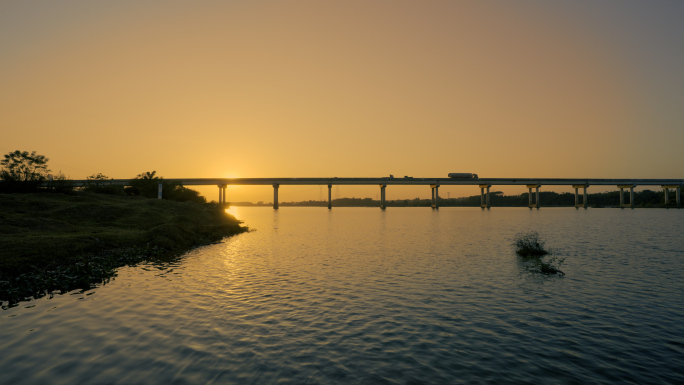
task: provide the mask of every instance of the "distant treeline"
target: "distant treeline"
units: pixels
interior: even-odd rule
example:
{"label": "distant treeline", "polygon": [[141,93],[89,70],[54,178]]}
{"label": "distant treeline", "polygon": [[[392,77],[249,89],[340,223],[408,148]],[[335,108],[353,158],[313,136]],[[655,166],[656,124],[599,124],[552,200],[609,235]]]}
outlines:
{"label": "distant treeline", "polygon": [[[490,192],[490,205],[494,207],[527,207],[529,203],[529,192],[518,195],[504,195],[501,191],[496,192]],[[575,207],[575,193],[540,192],[540,206]],[[664,203],[664,191],[645,190],[640,192],[635,192],[634,201],[635,207],[666,207]],[[618,207],[620,202],[619,191],[588,194],[588,207]],[[439,198],[439,207],[480,207],[481,203],[480,195],[457,198]],[[337,207],[380,207],[380,201],[372,198],[340,198],[332,200],[332,206]],[[386,207],[431,207],[431,199],[414,198],[401,200],[386,200]],[[279,202],[279,206],[296,206],[327,207],[328,201],[311,200],[296,202]],[[230,202],[235,206],[269,206],[273,203]],[[670,190],[670,197],[668,207],[676,206],[676,191]],[[624,203],[629,203],[629,193],[627,190],[624,194]],[[580,203],[582,200],[582,194],[580,194]]]}

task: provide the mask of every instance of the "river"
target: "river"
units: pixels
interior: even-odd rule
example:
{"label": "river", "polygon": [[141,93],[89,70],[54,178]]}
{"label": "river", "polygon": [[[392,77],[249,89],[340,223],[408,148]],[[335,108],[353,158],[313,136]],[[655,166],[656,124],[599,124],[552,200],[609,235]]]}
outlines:
{"label": "river", "polygon": [[[530,384],[682,384],[684,379],[684,210],[648,209],[624,210],[617,209],[523,208],[442,208],[436,211],[429,208],[286,208],[277,209],[236,207],[229,210],[254,230],[212,245],[196,248],[175,261],[121,268],[114,280],[97,288],[31,301],[0,311],[0,384]],[[516,232],[538,231],[562,263],[563,276],[534,273],[510,248]]]}

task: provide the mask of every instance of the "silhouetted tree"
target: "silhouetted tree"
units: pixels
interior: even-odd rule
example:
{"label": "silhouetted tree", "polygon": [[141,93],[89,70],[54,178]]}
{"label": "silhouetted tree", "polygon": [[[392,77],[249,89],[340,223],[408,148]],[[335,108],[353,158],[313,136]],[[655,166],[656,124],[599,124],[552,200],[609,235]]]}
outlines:
{"label": "silhouetted tree", "polygon": [[67,176],[63,174],[60,169],[58,173],[48,180],[47,185],[47,190],[51,191],[63,193],[72,193],[74,190],[74,185]]}
{"label": "silhouetted tree", "polygon": [[42,155],[38,155],[35,151],[31,152],[18,150],[4,155],[4,159],[0,160],[0,165],[4,166],[0,173],[0,178],[3,182],[2,190],[7,191],[32,191],[37,189],[41,183],[45,181],[49,172],[47,165],[49,159]]}
{"label": "silhouetted tree", "polygon": [[198,191],[187,188],[179,184],[171,185],[170,183],[163,186],[165,193],[165,199],[182,202],[187,202],[187,201],[199,203],[206,203],[206,199],[202,197]]}
{"label": "silhouetted tree", "polygon": [[120,195],[124,195],[124,190],[123,186],[119,185],[113,185],[107,182],[111,179],[105,175],[101,173],[97,173],[87,177],[86,185],[82,190],[89,192],[107,194]]}
{"label": "silhouetted tree", "polygon": [[130,181],[130,186],[125,189],[126,195],[141,196],[152,198],[157,197],[157,191],[159,182],[163,180],[156,176],[156,171],[149,172],[149,171],[137,175],[134,179]]}
{"label": "silhouetted tree", "polygon": [[150,198],[156,198],[158,194],[158,184],[162,183],[162,198],[181,202],[190,201],[200,203],[206,203],[206,199],[200,195],[197,191],[183,187],[181,183],[177,182],[164,181],[163,178],[156,176],[156,171],[140,173],[136,178],[130,181],[130,186],[124,189],[127,195],[142,196]]}
{"label": "silhouetted tree", "polygon": [[18,150],[4,155],[4,159],[0,160],[0,164],[5,167],[0,172],[0,178],[6,181],[33,182],[40,182],[47,179],[47,174],[50,170],[46,167],[49,159],[42,155],[38,155],[35,151],[31,152]]}

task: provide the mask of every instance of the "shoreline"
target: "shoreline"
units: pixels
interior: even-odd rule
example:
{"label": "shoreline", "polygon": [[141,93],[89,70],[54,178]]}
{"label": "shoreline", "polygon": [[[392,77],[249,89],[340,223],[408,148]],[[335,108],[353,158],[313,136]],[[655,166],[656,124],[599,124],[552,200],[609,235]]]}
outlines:
{"label": "shoreline", "polygon": [[77,289],[88,289],[98,284],[105,283],[115,276],[117,268],[143,262],[175,258],[194,247],[219,242],[223,239],[249,230],[217,204],[205,204],[90,193],[35,193],[31,194],[0,194],[0,302],[4,308],[22,301]]}

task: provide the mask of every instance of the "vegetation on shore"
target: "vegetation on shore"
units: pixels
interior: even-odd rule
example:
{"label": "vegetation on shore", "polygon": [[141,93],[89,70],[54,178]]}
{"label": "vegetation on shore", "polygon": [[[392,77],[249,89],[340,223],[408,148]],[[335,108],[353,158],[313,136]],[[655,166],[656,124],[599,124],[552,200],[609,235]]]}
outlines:
{"label": "vegetation on shore", "polygon": [[0,301],[14,302],[31,297],[37,297],[57,291],[64,292],[80,288],[86,289],[112,277],[116,268],[183,252],[195,246],[219,241],[225,237],[247,231],[240,222],[218,205],[209,203],[179,202],[147,198],[87,193],[67,194],[45,192],[18,194],[0,194]]}
{"label": "vegetation on shore", "polygon": [[[141,173],[126,186],[110,184],[108,177],[100,173],[88,177],[86,186],[76,187],[61,172],[55,176],[49,173],[48,158],[35,152],[17,151],[6,154],[0,162],[0,269],[0,305],[10,306],[21,300],[77,289],[87,289],[96,284],[105,282],[115,275],[115,269],[125,265],[175,256],[195,246],[219,241],[223,238],[248,230],[218,205],[209,203],[196,191],[183,187],[180,183],[164,181],[154,171]],[[160,182],[163,186],[163,199],[147,199],[157,197]]]}
{"label": "vegetation on shore", "polygon": [[216,242],[224,238],[247,230],[238,220],[226,213],[223,208],[215,204],[150,199],[138,196],[124,196],[82,192],[66,194],[50,192],[39,193],[0,194],[0,301],[14,302],[31,297],[37,297],[57,291],[64,292],[79,288],[87,289],[112,277],[116,268],[129,264],[180,253],[194,246]]}
{"label": "vegetation on shore", "polygon": [[552,256],[545,260],[545,256],[553,253],[545,248],[546,241],[536,232],[529,232],[527,233],[520,233],[515,236],[512,244],[516,253],[521,259],[523,263],[529,270],[548,275],[566,275],[559,269],[565,259]]}

